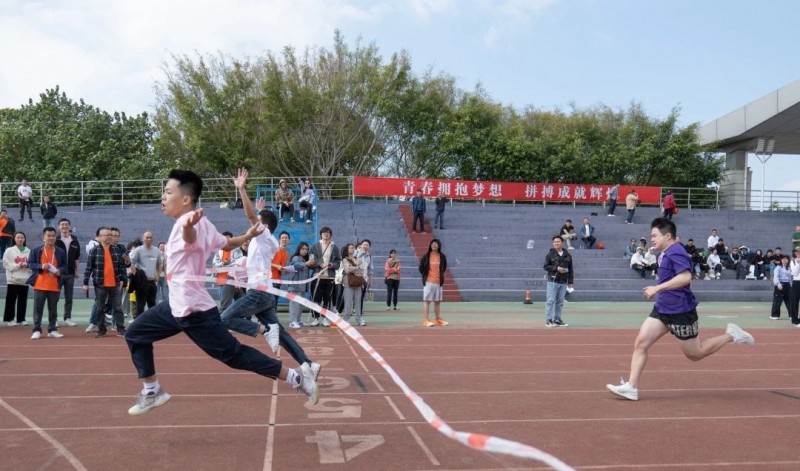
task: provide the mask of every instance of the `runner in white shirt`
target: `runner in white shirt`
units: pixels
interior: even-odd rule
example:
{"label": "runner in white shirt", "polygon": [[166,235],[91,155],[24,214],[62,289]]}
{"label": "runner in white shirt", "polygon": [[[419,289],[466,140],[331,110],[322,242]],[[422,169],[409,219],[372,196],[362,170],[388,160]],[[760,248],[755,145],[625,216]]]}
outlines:
{"label": "runner in white shirt", "polygon": [[226,238],[203,215],[203,210],[195,208],[203,187],[202,179],[193,172],[185,170],[171,170],[162,197],[162,212],[176,220],[166,246],[166,253],[169,259],[167,277],[170,290],[169,302],[162,302],[137,317],[127,330],[125,337],[139,378],[143,380],[144,388],[138,397],[137,403],[128,410],[129,415],[139,415],[166,403],[171,397],[159,385],[154,364],[153,343],[183,332],[210,356],[233,368],[249,371],[274,379],[279,378],[308,395],[312,404],[318,402],[318,390],[310,369],[306,364],[297,369],[288,369],[278,360],[270,358],[254,348],[239,343],[222,323],[217,306],[205,287],[206,261],[212,253],[223,248],[231,249],[262,233],[263,228],[254,225],[242,236]]}

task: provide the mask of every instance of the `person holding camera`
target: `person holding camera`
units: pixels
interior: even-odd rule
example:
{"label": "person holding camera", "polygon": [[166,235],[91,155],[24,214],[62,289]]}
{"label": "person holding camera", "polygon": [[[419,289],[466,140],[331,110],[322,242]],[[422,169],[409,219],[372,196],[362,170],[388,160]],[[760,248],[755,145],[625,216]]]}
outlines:
{"label": "person holding camera", "polygon": [[545,325],[548,327],[565,327],[569,325],[561,319],[562,308],[567,289],[573,287],[573,271],[572,258],[569,252],[563,249],[563,241],[561,235],[555,235],[552,239],[553,248],[548,253],[545,258],[544,269],[547,273],[546,303],[545,308],[546,321]]}

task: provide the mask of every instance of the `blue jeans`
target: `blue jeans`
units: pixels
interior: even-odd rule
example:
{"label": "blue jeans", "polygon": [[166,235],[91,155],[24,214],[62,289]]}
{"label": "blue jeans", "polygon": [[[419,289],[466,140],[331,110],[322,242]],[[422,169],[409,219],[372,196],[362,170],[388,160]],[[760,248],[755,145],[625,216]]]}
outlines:
{"label": "blue jeans", "polygon": [[182,332],[208,355],[232,368],[249,371],[274,379],[279,376],[282,365],[280,361],[269,357],[254,348],[240,344],[220,321],[219,309],[215,308],[205,311],[194,312],[188,316],[179,318],[173,317],[168,303],[162,302],[144,312],[133,321],[126,332],[125,338],[139,378],[147,378],[156,374],[153,353],[153,343],[170,337]]}
{"label": "blue jeans", "polygon": [[156,303],[164,302],[169,302],[169,290],[168,285],[166,281],[166,277],[163,276],[159,278],[157,285],[157,298]]}
{"label": "blue jeans", "polygon": [[276,300],[274,295],[255,289],[250,289],[244,296],[231,304],[221,315],[221,321],[225,328],[254,337],[258,336],[259,324],[248,319],[254,315],[262,325],[279,324],[279,330],[280,345],[300,364],[310,361],[303,350],[279,322],[276,309]]}
{"label": "blue jeans", "polygon": [[626,219],[626,222],[631,223],[634,216],[635,210],[636,209],[628,209],[628,215]]}
{"label": "blue jeans", "polygon": [[566,293],[567,284],[563,283],[548,282],[546,289],[546,303],[545,308],[546,320],[553,321],[561,321],[561,314]]}
{"label": "blue jeans", "polygon": [[444,211],[436,211],[435,216],[434,227],[437,227],[443,229]]}

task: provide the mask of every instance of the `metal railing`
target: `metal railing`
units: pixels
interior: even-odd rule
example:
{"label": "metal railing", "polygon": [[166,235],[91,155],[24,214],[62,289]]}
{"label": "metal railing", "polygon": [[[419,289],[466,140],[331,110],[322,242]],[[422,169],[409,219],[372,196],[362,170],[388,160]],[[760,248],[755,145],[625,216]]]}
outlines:
{"label": "metal railing", "polygon": [[[32,182],[35,205],[40,204],[42,196],[47,195],[59,206],[79,207],[83,211],[86,207],[114,205],[122,208],[133,205],[159,203],[166,179],[150,179],[144,180],[62,181]],[[711,209],[732,208],[725,200],[738,201],[744,190],[720,192],[718,188],[681,188],[669,187],[675,196],[677,205],[682,209]],[[320,177],[312,178],[319,199],[354,199],[352,178],[348,176],[336,177]],[[201,204],[227,203],[237,200],[237,193],[232,183],[232,178],[205,178]],[[800,211],[800,191],[764,190],[764,211]],[[4,182],[0,184],[0,208],[13,208],[18,206],[17,189],[20,183]],[[277,177],[253,177],[248,180],[248,190],[252,195],[256,186],[277,187],[280,179],[286,179],[292,188],[299,188],[299,178]],[[760,190],[750,192],[746,208],[735,209],[761,210],[762,195]],[[371,197],[371,199],[389,201],[403,197]],[[511,205],[531,203],[518,201],[502,201]],[[571,205],[583,204],[579,202],[562,202]]]}
{"label": "metal railing", "polygon": [[[143,204],[158,204],[161,200],[161,195],[167,179],[152,179],[146,180],[65,181],[33,182],[29,183],[33,190],[33,198],[36,205],[40,204],[43,196],[48,195],[57,206],[78,207],[82,210],[94,206],[117,206],[121,208],[128,206]],[[231,178],[204,178],[204,189],[200,204],[227,203],[237,200],[237,193]],[[319,199],[341,199],[352,198],[352,186],[350,177],[312,178]],[[17,193],[18,183],[0,183],[0,208],[10,209],[19,205]],[[281,179],[286,179],[292,188],[299,188],[299,180],[279,177],[253,177],[248,180],[248,190],[252,195],[256,186],[264,186],[277,187]]]}

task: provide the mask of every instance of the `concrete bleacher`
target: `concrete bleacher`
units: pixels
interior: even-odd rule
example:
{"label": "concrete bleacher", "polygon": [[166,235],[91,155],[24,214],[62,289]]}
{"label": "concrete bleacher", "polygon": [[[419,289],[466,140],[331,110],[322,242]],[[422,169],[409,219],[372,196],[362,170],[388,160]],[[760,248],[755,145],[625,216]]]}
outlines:
{"label": "concrete bleacher", "polygon": [[[534,302],[543,301],[545,290],[543,260],[551,245],[551,238],[568,217],[578,226],[584,216],[589,216],[596,229],[596,237],[605,244],[605,250],[577,249],[573,251],[576,291],[568,296],[571,301],[640,301],[643,287],[653,283],[652,279],[641,279],[621,256],[629,238],[649,237],[649,222],[658,215],[658,208],[638,208],[633,225],[624,224],[626,210],[618,208],[616,217],[607,217],[603,207],[556,205],[530,205],[455,203],[445,211],[445,230],[434,229],[433,235],[441,240],[458,293],[464,301],[522,301],[526,290],[531,290]],[[291,250],[300,241],[313,242],[322,226],[333,229],[333,239],[339,247],[366,238],[371,239],[376,278],[374,286],[376,300],[384,300],[383,265],[390,249],[397,249],[403,269],[400,290],[400,301],[420,301],[422,286],[417,268],[418,258],[400,212],[401,203],[369,200],[319,201],[315,224],[281,223],[276,231],[287,230],[292,236]],[[745,245],[753,249],[788,248],[798,219],[796,213],[693,210],[683,210],[675,219],[684,242],[693,237],[698,247],[704,247],[711,228],[715,226],[730,247]],[[156,242],[166,240],[174,221],[160,214],[159,205],[125,207],[73,208],[60,206],[58,217],[70,218],[83,246],[100,225],[112,225],[121,228],[123,243],[141,236],[143,230],[153,230]],[[735,280],[732,271],[724,271],[722,281],[695,281],[692,288],[700,300],[738,301],[771,301],[772,287],[767,281]],[[220,231],[227,230],[239,234],[248,228],[241,209],[233,210],[210,204],[204,207],[205,213]],[[30,247],[40,244],[41,218],[34,221],[17,222],[17,228],[27,233]],[[0,269],[0,295],[5,295],[5,276]],[[76,280],[76,290],[80,289],[81,280]],[[427,216],[435,216],[431,206]]]}

